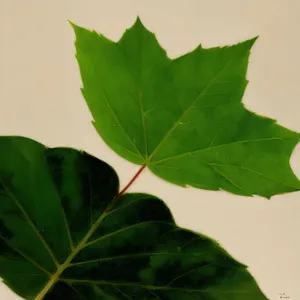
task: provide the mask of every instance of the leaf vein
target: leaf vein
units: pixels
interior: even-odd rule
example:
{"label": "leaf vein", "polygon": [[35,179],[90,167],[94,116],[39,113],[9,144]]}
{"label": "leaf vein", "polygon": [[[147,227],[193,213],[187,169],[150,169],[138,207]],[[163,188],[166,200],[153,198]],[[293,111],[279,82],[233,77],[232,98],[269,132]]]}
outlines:
{"label": "leaf vein", "polygon": [[160,160],[156,161],[150,164],[153,166],[166,161],[183,157],[187,156],[204,151],[231,145],[245,143],[258,142],[263,141],[282,140],[286,140],[293,139],[295,138],[288,137],[286,138],[263,138],[250,140],[246,140],[231,142],[213,146],[211,146],[204,148],[191,151],[182,153],[180,154],[164,158]]}
{"label": "leaf vein", "polygon": [[56,266],[59,266],[58,260],[56,258],[53,252],[38,229],[33,222],[30,217],[27,213],[24,208],[13,193],[12,193],[3,181],[1,181],[1,183],[10,199],[14,202],[21,212],[25,218],[25,219],[29,225],[41,241],[44,246],[49,254],[53,261]]}
{"label": "leaf vein", "polygon": [[274,179],[258,171],[249,168],[241,167],[243,166],[230,165],[214,164],[215,163],[211,164],[210,162],[210,165],[220,167],[226,167],[239,168],[239,169],[255,173],[265,178],[278,184],[280,184],[286,187],[291,188],[298,188],[299,190],[299,186],[290,186],[285,183]]}
{"label": "leaf vein", "polygon": [[212,79],[207,85],[198,95],[194,101],[188,106],[174,123],[173,125],[166,134],[161,141],[156,147],[153,151],[149,157],[149,160],[153,158],[158,151],[165,142],[171,135],[173,132],[179,125],[182,120],[192,109],[198,101],[204,97],[207,93],[206,93],[216,81],[219,77],[228,67],[232,62],[233,61],[229,61]]}
{"label": "leaf vein", "polygon": [[112,282],[101,280],[92,280],[84,279],[80,280],[71,278],[62,278],[61,281],[73,283],[88,283],[92,284],[109,285],[127,286],[131,287],[137,287],[156,290],[174,291],[178,290],[179,291],[185,291],[189,292],[189,291],[205,293],[226,294],[231,295],[229,294],[236,295],[254,295],[258,293],[249,293],[240,291],[234,292],[236,291],[217,291],[205,289],[185,288],[178,287],[162,286],[149,285],[145,284],[121,282]]}
{"label": "leaf vein", "polygon": [[49,272],[45,269],[37,262],[29,256],[20,250],[16,247],[11,244],[6,238],[0,235],[0,237],[12,250],[16,252],[23,257],[29,262],[42,271],[46,274],[46,275],[51,276],[51,273]]}
{"label": "leaf vein", "polygon": [[106,261],[122,259],[133,258],[148,256],[161,256],[159,255],[166,256],[175,256],[182,257],[186,256],[191,257],[189,256],[198,257],[203,257],[203,255],[201,255],[206,253],[185,253],[165,252],[143,252],[145,253],[140,253],[124,255],[109,257],[97,259],[86,261],[82,261],[70,264],[73,266],[77,266],[85,264],[101,262]]}
{"label": "leaf vein", "polygon": [[123,228],[109,233],[102,236],[101,237],[91,241],[85,244],[84,248],[96,243],[107,238],[130,229],[136,228],[143,225],[150,224],[169,224],[170,226],[170,223],[159,221],[144,221],[146,222],[137,223]]}
{"label": "leaf vein", "polygon": [[144,158],[140,151],[139,150],[129,134],[125,129],[121,123],[119,118],[111,105],[108,100],[107,97],[107,96],[103,89],[102,91],[103,95],[108,108],[111,113],[115,119],[118,123],[120,127],[126,135],[128,139],[137,151],[137,153],[136,154],[140,156],[142,159]]}

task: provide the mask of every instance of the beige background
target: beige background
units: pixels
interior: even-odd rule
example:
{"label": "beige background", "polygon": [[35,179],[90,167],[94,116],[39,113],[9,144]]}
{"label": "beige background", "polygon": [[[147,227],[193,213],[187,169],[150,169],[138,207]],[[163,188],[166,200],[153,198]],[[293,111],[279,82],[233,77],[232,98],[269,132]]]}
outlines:
{"label": "beige background", "polygon": [[[250,82],[244,98],[246,106],[258,113],[277,119],[283,125],[300,132],[300,40],[300,0],[243,0],[209,1],[195,0],[106,1],[94,0],[0,0],[0,135],[25,135],[51,146],[69,146],[85,150],[111,164],[118,171],[123,187],[137,170],[137,166],[128,163],[112,152],[102,141],[90,123],[91,117],[80,91],[81,84],[77,64],[74,57],[73,32],[66,20],[100,31],[112,39],[117,40],[125,29],[133,23],[137,15],[141,16],[143,23],[156,34],[161,44],[172,58],[191,50],[201,42],[204,47],[231,44],[260,34],[252,52],[248,75]],[[207,234],[216,239],[235,257],[247,265],[270,300],[281,299],[279,294],[284,292],[293,300],[300,300],[300,193],[294,193],[275,197],[270,201],[258,197],[250,198],[236,196],[221,192],[212,192],[193,189],[185,189],[168,184],[146,171],[130,190],[156,194],[165,200],[172,210],[178,223],[183,226]],[[292,155],[291,164],[300,178],[300,145]],[[0,284],[0,299],[7,300],[19,299],[4,286]]]}

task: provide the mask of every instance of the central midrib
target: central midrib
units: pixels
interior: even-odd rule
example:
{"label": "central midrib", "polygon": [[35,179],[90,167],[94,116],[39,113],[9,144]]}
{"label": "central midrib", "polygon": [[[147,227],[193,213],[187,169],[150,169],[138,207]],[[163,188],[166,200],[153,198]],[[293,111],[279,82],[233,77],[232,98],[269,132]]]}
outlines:
{"label": "central midrib", "polygon": [[51,276],[49,281],[48,281],[44,287],[37,295],[34,299],[35,300],[42,300],[51,289],[54,285],[59,279],[62,273],[69,267],[71,262],[77,255],[85,246],[90,238],[101,223],[102,221],[108,213],[104,211],[102,214],[93,225],[87,233],[79,243],[74,249],[68,257],[63,264],[59,265],[56,272]]}
{"label": "central midrib", "polygon": [[147,161],[147,164],[149,164],[151,159],[152,159],[161,147],[165,142],[171,135],[173,131],[177,128],[186,115],[188,115],[197,102],[205,96],[207,91],[208,91],[215,82],[228,67],[232,62],[232,60],[226,63],[226,64],[210,81],[202,90],[197,96],[194,101],[192,101],[188,107],[186,109],[179,117],[160,142],[152,152]]}

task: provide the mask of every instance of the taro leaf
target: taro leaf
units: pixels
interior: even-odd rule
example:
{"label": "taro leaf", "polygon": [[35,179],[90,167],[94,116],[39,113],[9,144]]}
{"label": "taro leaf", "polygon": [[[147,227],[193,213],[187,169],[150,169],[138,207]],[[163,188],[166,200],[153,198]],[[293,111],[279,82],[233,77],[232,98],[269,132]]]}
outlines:
{"label": "taro leaf", "polygon": [[204,236],[178,227],[166,205],[156,197],[144,194],[125,194],[112,204],[109,210],[105,210],[118,191],[118,177],[112,168],[105,163],[83,152],[68,148],[48,148],[32,140],[21,137],[0,137],[0,274],[6,285],[25,299],[74,300],[94,299],[141,300],[145,299],[182,300],[200,299],[211,300],[255,300],[266,299],[245,266],[235,260],[214,241]]}
{"label": "taro leaf", "polygon": [[241,101],[247,84],[246,74],[250,51],[256,38],[231,46],[206,49],[199,46],[193,51],[174,60],[168,58],[164,49],[160,47],[153,33],[149,32],[138,18],[136,22],[116,43],[97,33],[72,24],[76,35],[76,49],[83,85],[82,91],[93,117],[94,126],[105,142],[122,157],[136,164],[147,165],[154,174],[168,181],[181,186],[187,185],[208,190],[225,190],[235,194],[249,196],[254,194],[269,198],[274,195],[299,190],[300,184],[290,167],[289,160],[292,152],[299,139],[299,135],[278,125],[274,120],[259,116],[245,108]]}

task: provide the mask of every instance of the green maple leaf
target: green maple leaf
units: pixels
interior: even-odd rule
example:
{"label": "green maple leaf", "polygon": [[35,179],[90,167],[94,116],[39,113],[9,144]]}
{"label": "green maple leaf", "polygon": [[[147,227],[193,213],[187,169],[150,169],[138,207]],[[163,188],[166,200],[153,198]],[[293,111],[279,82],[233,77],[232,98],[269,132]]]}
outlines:
{"label": "green maple leaf", "polygon": [[118,42],[114,42],[97,33],[72,24],[76,34],[76,48],[83,84],[82,91],[94,119],[93,124],[105,142],[117,153],[124,158],[136,164],[145,165],[156,175],[168,181],[181,186],[187,185],[208,190],[225,190],[235,194],[249,196],[255,194],[269,198],[273,195],[299,190],[300,182],[292,172],[289,162],[290,156],[299,139],[299,134],[278,125],[274,120],[259,116],[245,108],[241,101],[247,84],[246,75],[249,55],[256,38],[232,46],[204,49],[200,46],[193,51],[174,60],[169,59],[156,40],[155,35],[147,30],[138,18],[136,23],[126,31]]}
{"label": "green maple leaf", "polygon": [[116,300],[146,300],[154,299],[177,300],[205,299],[210,300],[267,300],[245,266],[233,259],[218,243],[207,237],[178,227],[166,205],[156,197],[144,194],[124,194],[114,202],[119,186],[118,176],[112,168],[105,163],[83,152],[68,148],[49,148],[31,139],[20,137],[0,137],[0,274],[5,284],[22,297],[29,300],[95,300],[99,299]]}

